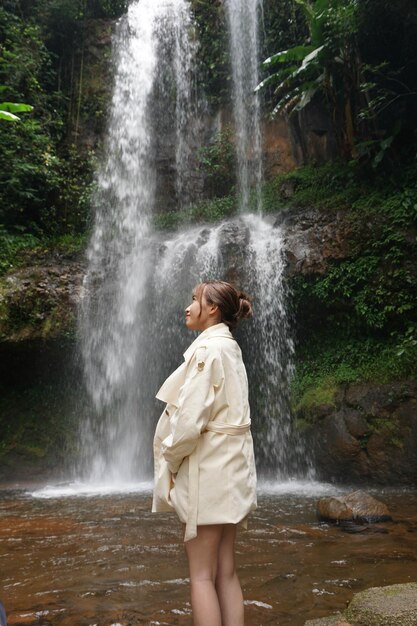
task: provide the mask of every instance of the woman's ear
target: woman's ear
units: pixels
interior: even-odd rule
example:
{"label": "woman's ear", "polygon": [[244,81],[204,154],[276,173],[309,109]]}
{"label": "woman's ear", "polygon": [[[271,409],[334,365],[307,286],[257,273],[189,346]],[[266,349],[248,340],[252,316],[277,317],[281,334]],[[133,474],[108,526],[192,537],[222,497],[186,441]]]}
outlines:
{"label": "woman's ear", "polygon": [[216,317],[217,315],[220,319],[220,313],[218,305],[212,304],[210,306],[209,315],[212,316]]}

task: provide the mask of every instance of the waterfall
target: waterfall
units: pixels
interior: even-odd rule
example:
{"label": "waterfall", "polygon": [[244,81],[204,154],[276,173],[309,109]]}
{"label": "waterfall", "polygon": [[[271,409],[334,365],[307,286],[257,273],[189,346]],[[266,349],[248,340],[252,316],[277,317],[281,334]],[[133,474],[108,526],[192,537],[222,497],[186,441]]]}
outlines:
{"label": "waterfall", "polygon": [[[152,438],[160,407],[154,396],[163,379],[181,363],[183,351],[193,338],[182,322],[195,283],[221,277],[243,286],[253,296],[255,317],[236,332],[247,365],[257,458],[262,471],[276,480],[300,475],[303,456],[292,429],[287,391],[293,371],[293,344],[286,310],[287,290],[285,279],[284,231],[273,219],[261,216],[262,163],[259,101],[253,90],[258,82],[257,61],[257,13],[259,0],[226,0],[233,74],[233,97],[237,142],[240,215],[215,225],[189,227],[168,236],[152,230],[152,216],[158,211],[156,158],[160,149],[170,149],[171,166],[175,163],[176,206],[192,201],[190,181],[193,155],[194,80],[195,34],[188,0],[133,0],[126,15],[118,23],[114,38],[115,78],[104,161],[97,174],[94,229],[88,249],[88,267],[79,314],[78,334],[89,400],[81,435],[83,477],[91,482],[110,482],[119,485],[150,477],[152,470]],[[251,189],[256,189],[257,213],[248,214]]]}
{"label": "waterfall", "polygon": [[226,0],[225,5],[229,29],[230,52],[233,78],[233,104],[236,138],[237,163],[238,167],[237,177],[240,207],[242,211],[248,211],[250,203],[250,188],[254,185],[256,196],[256,211],[261,212],[262,152],[262,144],[260,124],[260,107],[259,96],[255,89],[259,82],[259,60],[258,11],[261,0]]}
{"label": "waterfall", "polygon": [[185,306],[190,303],[191,291],[197,282],[222,277],[245,287],[253,299],[255,314],[253,320],[242,323],[235,333],[242,350],[248,374],[252,418],[257,460],[261,476],[283,481],[291,477],[302,477],[308,467],[304,452],[293,430],[289,400],[289,383],[293,375],[293,357],[294,349],[287,312],[288,293],[285,279],[284,228],[276,224],[274,217],[266,218],[256,214],[245,214],[211,226],[193,226],[159,240],[152,281],[149,285],[148,297],[152,313],[149,317],[148,337],[159,337],[159,355],[149,346],[149,354],[153,353],[154,388],[181,362],[183,349],[191,342],[190,332],[185,328],[183,320]]}
{"label": "waterfall", "polygon": [[[261,119],[259,96],[255,89],[259,81],[259,49],[258,14],[261,8],[261,0],[225,0],[225,6],[229,30],[230,53],[233,79],[233,108],[235,121],[239,207],[248,231],[244,278],[243,283],[254,299],[255,321],[249,332],[243,334],[242,340],[246,349],[251,386],[251,406],[254,417],[258,462],[265,474],[277,479],[284,479],[304,472],[306,467],[302,449],[293,429],[289,398],[289,385],[294,372],[293,361],[294,347],[287,312],[288,288],[285,278],[284,233],[282,227],[275,227],[274,220],[262,219],[261,185],[263,177]],[[255,196],[256,215],[247,214],[251,206],[251,192]]]}
{"label": "waterfall", "polygon": [[[92,480],[129,480],[147,471],[149,464],[149,434],[143,424],[148,407],[140,381],[146,378],[146,339],[143,321],[147,306],[147,291],[153,263],[150,244],[151,218],[154,211],[156,186],[154,137],[160,132],[161,117],[166,125],[176,128],[175,161],[186,164],[190,152],[186,132],[191,106],[190,76],[192,72],[193,50],[190,31],[192,24],[187,0],[140,0],[131,3],[127,13],[118,23],[113,43],[115,77],[104,162],[97,175],[97,191],[94,198],[95,222],[88,250],[88,269],[84,284],[84,294],[79,313],[78,331],[87,388],[91,400],[90,417],[81,430],[85,472]],[[186,172],[184,168],[178,178],[180,193],[187,187]],[[175,88],[177,107],[172,111],[172,93]]]}

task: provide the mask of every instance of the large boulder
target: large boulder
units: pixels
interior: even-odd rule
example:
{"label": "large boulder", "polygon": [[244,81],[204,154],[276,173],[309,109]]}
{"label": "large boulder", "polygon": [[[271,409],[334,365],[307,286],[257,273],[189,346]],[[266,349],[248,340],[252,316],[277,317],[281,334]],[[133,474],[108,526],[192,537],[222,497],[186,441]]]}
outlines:
{"label": "large boulder", "polygon": [[385,521],[390,521],[392,517],[386,505],[363,491],[358,490],[347,495],[336,497],[323,498],[318,502],[317,513],[319,519],[336,522],[350,520],[369,523]]}
{"label": "large boulder", "polygon": [[306,621],[304,626],[417,626],[417,583],[406,583],[368,589],[354,595],[347,609],[343,614],[338,614]]}
{"label": "large boulder", "polygon": [[346,612],[347,619],[354,624],[359,624],[363,626],[412,626],[417,625],[417,583],[409,583],[405,584],[399,584],[382,587],[371,588],[362,592],[355,594]]}

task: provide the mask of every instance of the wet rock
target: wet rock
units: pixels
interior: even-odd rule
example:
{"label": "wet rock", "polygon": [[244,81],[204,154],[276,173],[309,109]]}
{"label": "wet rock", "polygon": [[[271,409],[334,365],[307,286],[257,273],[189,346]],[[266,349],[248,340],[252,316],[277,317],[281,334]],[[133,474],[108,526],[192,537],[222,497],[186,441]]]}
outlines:
{"label": "wet rock", "polygon": [[346,425],[348,431],[353,437],[358,438],[365,436],[369,429],[369,426],[366,420],[359,412],[352,409],[344,411],[344,421]]}
{"label": "wet rock", "polygon": [[332,401],[324,409],[321,403],[314,403],[297,409],[295,417],[308,426],[305,431],[309,447],[312,451],[313,461],[320,479],[361,484],[372,482],[383,484],[414,484],[417,473],[417,380],[382,384],[372,383],[357,383],[338,387]]}
{"label": "wet rock", "polygon": [[291,128],[295,155],[299,164],[310,163],[322,164],[332,160],[337,156],[337,140],[335,136],[330,117],[326,112],[326,108],[320,96],[316,96],[310,103],[290,119],[289,123]]}
{"label": "wet rock", "polygon": [[43,339],[48,339],[70,335],[74,332],[76,308],[81,296],[82,282],[85,271],[84,263],[77,257],[50,254],[46,256],[33,257],[31,264],[14,270],[1,279],[0,286],[0,340],[16,342],[24,340]]}
{"label": "wet rock", "polygon": [[382,624],[385,626],[412,626],[417,625],[417,583],[410,583],[406,584],[400,584],[383,587],[371,588],[365,591],[355,594],[346,612],[347,619],[354,623],[363,626],[379,626]]}
{"label": "wet rock", "polygon": [[306,621],[304,626],[354,626],[349,623],[346,620],[341,614],[335,614],[337,615],[310,620]]}
{"label": "wet rock", "polygon": [[322,499],[318,502],[317,509],[317,515],[320,520],[328,521],[329,520],[333,521],[348,520],[353,518],[353,511],[341,498],[335,497],[328,498]]}
{"label": "wet rock", "polygon": [[363,520],[367,522],[388,521],[392,519],[391,515],[386,505],[363,491],[358,490],[344,496],[344,500],[348,506],[352,509],[355,519],[359,520]]}
{"label": "wet rock", "polygon": [[296,161],[288,124],[284,118],[279,115],[272,120],[262,120],[263,147],[263,153],[265,173],[266,177],[269,178],[278,174],[292,170],[296,165]]}
{"label": "wet rock", "polygon": [[318,503],[317,512],[319,519],[327,521],[355,520],[370,523],[385,521],[390,521],[392,518],[386,505],[361,490],[359,490],[344,496],[325,498],[321,499]]}
{"label": "wet rock", "polygon": [[342,259],[349,256],[349,242],[351,230],[351,226],[347,218],[347,212],[341,211],[325,213],[314,208],[288,212],[285,219],[286,229],[285,248],[288,265],[288,273],[290,277],[300,273],[304,275],[313,274],[323,274],[326,270],[328,259]]}
{"label": "wet rock", "polygon": [[222,225],[219,235],[219,250],[221,255],[225,262],[227,269],[226,274],[226,279],[238,284],[245,282],[241,275],[242,270],[245,266],[245,254],[249,240],[249,231],[247,225],[240,219],[234,220],[229,220]]}

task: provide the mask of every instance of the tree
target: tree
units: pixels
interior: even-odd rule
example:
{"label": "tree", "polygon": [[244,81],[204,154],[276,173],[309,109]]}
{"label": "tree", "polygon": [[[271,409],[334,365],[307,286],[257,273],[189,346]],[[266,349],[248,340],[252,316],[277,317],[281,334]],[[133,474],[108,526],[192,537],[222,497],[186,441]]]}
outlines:
{"label": "tree", "polygon": [[264,69],[274,69],[273,73],[260,83],[257,89],[274,86],[274,93],[277,103],[271,115],[281,112],[288,114],[302,109],[320,92],[325,96],[333,121],[335,135],[339,140],[341,150],[349,157],[355,156],[355,113],[358,106],[360,65],[358,48],[356,43],[357,23],[356,17],[357,7],[357,0],[315,0],[311,3],[307,0],[294,0],[302,9],[308,26],[309,36],[307,41],[273,55],[263,62]]}

